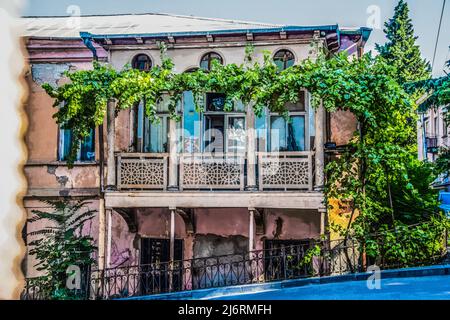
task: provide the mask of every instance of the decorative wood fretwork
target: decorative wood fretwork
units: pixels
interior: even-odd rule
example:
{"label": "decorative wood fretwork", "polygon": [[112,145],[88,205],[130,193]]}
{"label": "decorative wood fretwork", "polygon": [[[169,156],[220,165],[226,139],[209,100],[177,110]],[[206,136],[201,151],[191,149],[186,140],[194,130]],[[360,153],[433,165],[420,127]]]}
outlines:
{"label": "decorative wood fretwork", "polygon": [[244,155],[228,154],[205,154],[185,154],[181,157],[180,170],[180,189],[235,189],[244,190],[244,164],[245,160]]}
{"label": "decorative wood fretwork", "polygon": [[136,153],[120,153],[117,158],[117,185],[118,189],[156,189],[165,190],[167,186],[167,164],[168,154]]}
{"label": "decorative wood fretwork", "polygon": [[278,153],[259,153],[258,158],[259,186],[259,190],[270,189],[282,189],[286,190],[291,189],[301,189],[312,190],[312,152],[280,152]]}

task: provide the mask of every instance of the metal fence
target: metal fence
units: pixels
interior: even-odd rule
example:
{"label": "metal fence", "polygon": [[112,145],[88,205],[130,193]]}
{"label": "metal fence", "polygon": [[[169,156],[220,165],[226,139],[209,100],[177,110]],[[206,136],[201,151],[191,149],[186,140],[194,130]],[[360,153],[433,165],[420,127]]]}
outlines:
{"label": "metal fence", "polygon": [[[364,247],[357,240],[314,242],[298,245],[280,247],[237,254],[149,264],[145,265],[137,265],[90,271],[83,283],[83,288],[78,293],[78,297],[82,299],[112,299],[172,292],[228,286],[260,283],[283,280],[346,274],[365,271],[368,265],[375,263],[382,269],[405,267],[405,264],[397,264],[387,260],[382,256],[372,259],[366,257]],[[22,299],[48,299],[39,287],[39,282],[29,278]],[[435,264],[443,260],[444,251],[431,259],[419,260],[408,266],[416,265]]]}

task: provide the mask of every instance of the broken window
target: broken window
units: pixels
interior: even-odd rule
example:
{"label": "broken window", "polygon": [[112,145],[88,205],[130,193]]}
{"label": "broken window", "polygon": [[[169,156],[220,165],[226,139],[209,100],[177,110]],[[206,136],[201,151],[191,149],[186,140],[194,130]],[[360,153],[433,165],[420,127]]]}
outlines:
{"label": "broken window", "polygon": [[284,70],[294,65],[295,59],[294,55],[291,51],[283,49],[276,52],[273,59],[276,65],[280,71]]}
{"label": "broken window", "polygon": [[221,56],[218,54],[214,52],[209,52],[202,56],[200,63],[200,68],[204,69],[205,70],[211,70],[212,66],[212,62],[215,60],[219,62],[221,64],[223,64],[223,60]]}
{"label": "broken window", "polygon": [[[91,129],[89,136],[85,137],[81,142],[79,147],[75,161],[95,161],[95,133],[94,129]],[[60,128],[59,132],[58,161],[67,161],[72,145],[72,138],[73,134],[71,129],[66,129]]]}

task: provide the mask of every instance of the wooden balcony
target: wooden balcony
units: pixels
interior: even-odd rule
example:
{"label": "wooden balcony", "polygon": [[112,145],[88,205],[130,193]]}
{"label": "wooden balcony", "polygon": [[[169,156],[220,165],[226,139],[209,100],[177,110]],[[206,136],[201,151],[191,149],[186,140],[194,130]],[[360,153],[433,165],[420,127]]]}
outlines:
{"label": "wooden balcony", "polygon": [[[244,154],[235,154],[217,153],[213,154],[203,153],[182,153],[177,156],[178,165],[176,174],[178,183],[178,190],[197,190],[201,191],[216,190],[232,190],[241,191],[245,190],[248,178],[247,174],[248,160]],[[313,152],[291,152],[269,153],[258,153],[256,167],[257,186],[260,191],[299,190],[309,191],[313,189]],[[152,153],[119,153],[117,157],[117,190],[167,190],[170,173],[168,169],[169,154],[165,153],[158,154]]]}

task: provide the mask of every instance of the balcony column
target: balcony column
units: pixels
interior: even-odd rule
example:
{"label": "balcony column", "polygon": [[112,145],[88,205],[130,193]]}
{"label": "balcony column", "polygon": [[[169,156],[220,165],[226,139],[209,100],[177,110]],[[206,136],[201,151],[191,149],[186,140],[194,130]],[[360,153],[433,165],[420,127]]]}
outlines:
{"label": "balcony column", "polygon": [[111,266],[111,258],[112,238],[112,209],[106,209],[106,247],[105,264],[106,268],[110,268]]}
{"label": "balcony column", "polygon": [[116,185],[116,171],[114,149],[115,151],[115,119],[116,99],[109,99],[107,105],[107,173],[106,190],[114,190]]}
{"label": "balcony column", "polygon": [[169,159],[168,172],[169,170],[168,189],[170,191],[178,191],[178,169],[177,164],[178,166],[177,141],[177,137],[176,130],[177,132],[176,123],[176,119],[169,119]]}
{"label": "balcony column", "polygon": [[99,200],[99,224],[98,228],[99,232],[98,241],[98,266],[101,271],[105,268],[105,246],[107,229],[106,226],[106,213],[104,205],[104,199],[102,198],[100,199]]}
{"label": "balcony column", "polygon": [[169,281],[169,291],[172,291],[173,287],[173,262],[175,258],[174,256],[175,252],[174,253],[175,241],[175,218],[176,208],[172,207],[170,209],[169,207],[170,213],[170,234],[169,255],[169,263],[168,267]]}
{"label": "balcony column", "polygon": [[255,209],[253,208],[249,208],[249,244],[248,242],[249,247],[248,248],[249,252],[253,251],[254,249],[254,242],[255,230],[254,223],[255,225],[254,215]]}
{"label": "balcony column", "polygon": [[314,190],[322,190],[324,186],[324,146],[325,140],[324,133],[325,123],[324,125],[325,119],[325,110],[321,101],[320,105],[315,111],[315,141],[314,139],[315,145],[315,175]]}
{"label": "balcony column", "polygon": [[246,190],[253,191],[257,190],[256,181],[256,145],[255,122],[255,114],[253,108],[253,104],[252,102],[247,105],[246,116],[246,120],[247,150],[247,181]]}
{"label": "balcony column", "polygon": [[327,214],[327,209],[324,207],[320,207],[318,210],[318,211],[320,215],[320,235],[324,235],[326,231],[327,219],[328,219]]}

